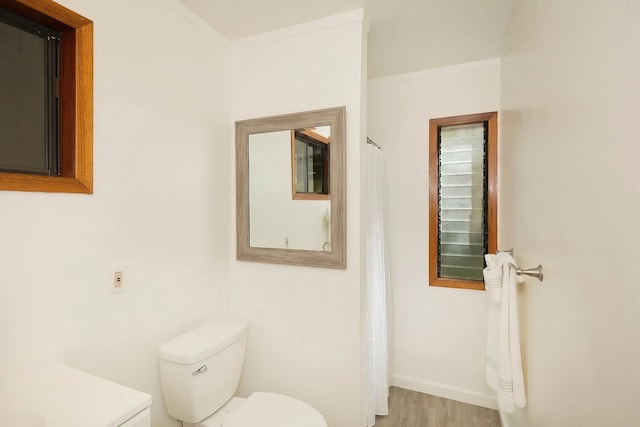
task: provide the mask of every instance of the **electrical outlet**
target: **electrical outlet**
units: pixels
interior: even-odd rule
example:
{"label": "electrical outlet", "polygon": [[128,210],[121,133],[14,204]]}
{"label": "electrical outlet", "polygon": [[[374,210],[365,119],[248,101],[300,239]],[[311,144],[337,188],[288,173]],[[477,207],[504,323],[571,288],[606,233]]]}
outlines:
{"label": "electrical outlet", "polygon": [[111,286],[111,293],[116,293],[126,291],[125,284],[124,278],[125,280],[124,272],[123,270],[119,270],[114,272],[113,279]]}

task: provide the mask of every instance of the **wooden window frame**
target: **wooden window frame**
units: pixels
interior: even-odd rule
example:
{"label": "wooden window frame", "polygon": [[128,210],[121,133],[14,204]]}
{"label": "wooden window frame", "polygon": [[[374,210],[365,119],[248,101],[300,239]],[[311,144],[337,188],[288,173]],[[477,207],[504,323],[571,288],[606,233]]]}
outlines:
{"label": "wooden window frame", "polygon": [[[328,145],[330,144],[330,139],[310,130],[291,130],[291,149],[292,193],[292,200],[330,200],[330,194],[310,193],[301,193],[297,192],[297,168],[295,156],[296,150],[296,142],[295,133],[299,132],[321,143]],[[329,163],[330,165],[330,151],[327,151],[328,154],[323,166],[324,168],[324,175],[327,181],[327,188],[330,188]]]}
{"label": "wooden window frame", "polygon": [[60,176],[55,176],[0,172],[0,190],[73,193],[93,194],[93,22],[86,18],[50,0],[0,0],[0,7],[4,8],[62,33],[60,80],[60,136],[59,141],[60,163]]}
{"label": "wooden window frame", "polygon": [[482,290],[486,289],[483,281],[456,279],[438,277],[438,243],[439,179],[439,128],[446,126],[453,126],[474,124],[486,122],[487,126],[487,206],[487,244],[489,253],[495,253],[497,249],[498,232],[497,227],[497,144],[498,137],[497,112],[483,113],[431,119],[429,123],[429,187],[430,191],[429,202],[429,286]]}

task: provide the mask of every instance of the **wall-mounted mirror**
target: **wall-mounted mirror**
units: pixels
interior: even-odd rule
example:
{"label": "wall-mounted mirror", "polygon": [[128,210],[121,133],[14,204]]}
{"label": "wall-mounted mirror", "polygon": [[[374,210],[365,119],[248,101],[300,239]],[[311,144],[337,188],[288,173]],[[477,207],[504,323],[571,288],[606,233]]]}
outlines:
{"label": "wall-mounted mirror", "polygon": [[240,121],[236,122],[236,134],[237,260],[337,268],[346,268],[345,141],[345,107],[313,111]]}

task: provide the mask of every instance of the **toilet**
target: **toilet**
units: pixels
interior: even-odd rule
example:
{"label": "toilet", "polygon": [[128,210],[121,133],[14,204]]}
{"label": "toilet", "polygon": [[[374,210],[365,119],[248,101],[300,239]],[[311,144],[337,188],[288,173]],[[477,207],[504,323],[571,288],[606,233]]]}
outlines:
{"label": "toilet", "polygon": [[242,369],[246,344],[247,320],[214,320],[158,346],[158,354],[161,383],[168,414],[178,420],[183,422],[186,427],[327,427],[326,422],[320,413],[307,403],[289,396],[273,393],[255,392],[245,399],[233,397],[237,389]]}

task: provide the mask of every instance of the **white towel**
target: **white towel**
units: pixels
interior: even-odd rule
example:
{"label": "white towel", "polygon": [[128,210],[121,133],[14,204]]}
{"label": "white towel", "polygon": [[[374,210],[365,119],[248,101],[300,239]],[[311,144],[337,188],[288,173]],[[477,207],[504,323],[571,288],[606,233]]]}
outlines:
{"label": "white towel", "polygon": [[507,254],[508,253],[500,252],[496,255],[485,255],[485,258],[487,266],[483,271],[486,291],[488,299],[492,303],[501,303],[502,297],[502,285],[503,276],[502,265]]}
{"label": "white towel", "polygon": [[496,255],[485,254],[487,266],[483,271],[487,292],[487,296],[490,303],[487,342],[487,360],[486,372],[488,384],[497,391],[498,405],[500,410],[512,413],[516,407],[526,407],[526,400],[520,348],[516,284],[523,281],[516,273],[515,261],[512,256],[504,252],[500,252]]}

